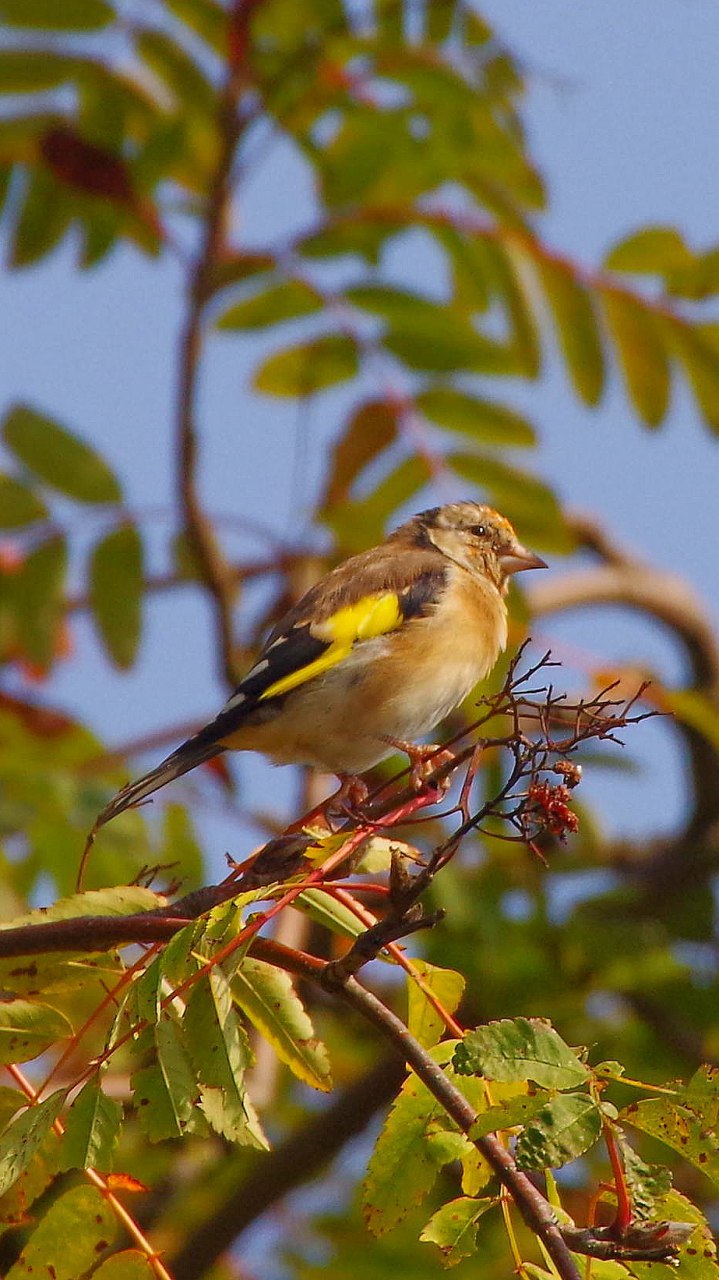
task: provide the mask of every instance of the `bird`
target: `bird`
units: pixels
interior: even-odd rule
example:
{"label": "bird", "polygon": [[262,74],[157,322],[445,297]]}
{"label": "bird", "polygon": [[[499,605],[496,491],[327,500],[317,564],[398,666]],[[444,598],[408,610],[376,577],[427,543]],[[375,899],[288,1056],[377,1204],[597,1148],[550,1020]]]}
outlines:
{"label": "bird", "polygon": [[429,734],[490,672],[507,643],[507,590],[510,576],[524,570],[547,568],[546,562],[523,546],[509,521],[490,506],[467,500],[433,507],[411,517],[381,543],[342,562],[322,577],[274,627],[260,654],[218,715],[146,774],[122,788],[99,815],[95,829],[143,801],[171,781],[227,750],[261,751],[274,762],[307,765],[338,776],[342,782],[357,778],[399,747],[414,761],[433,748],[415,746],[415,740]]}

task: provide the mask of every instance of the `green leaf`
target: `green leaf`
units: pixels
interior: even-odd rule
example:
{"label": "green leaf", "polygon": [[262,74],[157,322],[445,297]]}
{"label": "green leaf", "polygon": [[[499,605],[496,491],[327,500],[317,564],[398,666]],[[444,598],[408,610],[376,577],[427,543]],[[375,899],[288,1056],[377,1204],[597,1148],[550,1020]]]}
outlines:
{"label": "green leaf", "polygon": [[137,53],[171,92],[177,104],[186,110],[191,108],[207,115],[211,114],[216,104],[215,91],[195,60],[189,55],[178,40],[159,30],[140,28],[136,38]]}
{"label": "green leaf", "polygon": [[309,259],[320,259],[328,257],[347,256],[359,257],[374,266],[378,265],[382,249],[387,240],[405,228],[403,222],[393,226],[389,218],[387,222],[377,223],[344,219],[334,225],[329,224],[299,239],[297,243],[297,251]]}
{"label": "green leaf", "polygon": [[354,482],[365,467],[396,440],[399,410],[396,405],[384,400],[374,400],[365,402],[355,409],[348,423],[333,448],[330,460],[328,477],[323,503],[324,507],[331,508],[345,501]]}
{"label": "green leaf", "polygon": [[403,326],[417,322],[427,326],[440,323],[447,313],[451,314],[451,306],[431,299],[412,291],[377,283],[351,286],[345,291],[344,298],[352,305],[384,320],[393,325]]}
{"label": "green leaf", "polygon": [[22,268],[36,264],[57,246],[71,225],[74,209],[67,195],[50,174],[40,169],[35,169],[28,176],[28,180],[19,202],[19,211],[11,234],[10,263],[13,268]]}
{"label": "green leaf", "polygon": [[534,316],[534,303],[526,287],[527,264],[524,252],[510,240],[505,243],[491,233],[477,238],[475,252],[480,249],[485,258],[487,278],[492,299],[496,298],[506,314],[507,336],[504,346],[506,371],[527,378],[537,378],[541,367],[541,351],[538,331]]}
{"label": "green leaf", "polygon": [[428,388],[416,395],[415,402],[423,414],[442,427],[471,436],[484,443],[506,447],[527,447],[536,444],[536,433],[533,427],[524,417],[503,405],[488,401],[452,387],[438,386]]}
{"label": "green leaf", "polygon": [[719,1067],[708,1064],[702,1064],[688,1082],[684,1091],[684,1101],[710,1128],[716,1128],[719,1121]]}
{"label": "green leaf", "polygon": [[315,1035],[312,1023],[294,988],[289,974],[273,966],[245,955],[240,967],[233,976],[231,983],[232,996],[249,1020],[272,1046],[280,1059],[288,1065],[297,1078],[316,1089],[327,1092],[333,1087],[326,1047]]}
{"label": "green leaf", "polygon": [[61,1166],[62,1170],[94,1168],[100,1171],[109,1171],[113,1166],[114,1153],[118,1141],[123,1112],[122,1105],[102,1092],[99,1078],[87,1082],[74,1100],[65,1120],[65,1132],[62,1142]]}
{"label": "green leaf", "polygon": [[410,1074],[388,1116],[370,1159],[364,1185],[364,1216],[369,1229],[376,1237],[392,1230],[411,1210],[422,1202],[433,1186],[440,1168],[460,1157],[471,1145],[465,1135],[446,1129],[448,1122],[440,1106],[416,1077]]}
{"label": "green leaf", "polygon": [[275,256],[264,253],[247,251],[227,253],[215,266],[211,278],[211,286],[213,291],[218,291],[234,284],[240,283],[259,275],[267,275],[277,267],[277,260]]}
{"label": "green leaf", "polygon": [[143,1131],[150,1143],[181,1136],[195,1127],[191,1123],[195,1097],[197,1093],[196,1081],[178,1026],[164,1016],[139,1043],[154,1054],[155,1060],[132,1073],[133,1102]]}
{"label": "green leaf", "polygon": [[0,1137],[0,1196],[4,1195],[26,1169],[51,1130],[65,1102],[66,1091],[61,1088],[40,1104],[28,1107],[4,1129]]}
{"label": "green leaf", "polygon": [[54,1280],[76,1280],[86,1274],[113,1242],[117,1233],[117,1224],[111,1207],[106,1198],[97,1187],[81,1184],[70,1189],[53,1202],[25,1242],[20,1258],[7,1273],[6,1280],[25,1280],[30,1275],[52,1276]]}
{"label": "green leaf", "polygon": [[473,1141],[493,1132],[497,1132],[523,1125],[545,1106],[550,1096],[548,1092],[540,1089],[536,1092],[516,1095],[489,1107],[480,1113],[472,1128],[469,1136]]}
{"label": "green leaf", "polygon": [[375,876],[389,871],[392,863],[393,854],[415,862],[420,858],[417,850],[411,845],[391,837],[375,834],[368,837],[358,850],[359,856],[354,867],[355,874],[359,874]]}
{"label": "green leaf", "polygon": [[301,280],[290,279],[270,287],[261,293],[257,293],[234,304],[221,314],[215,325],[219,330],[258,329],[321,311],[324,305],[322,297],[313,287]]}
{"label": "green leaf", "polygon": [[661,327],[651,309],[621,290],[603,289],[600,294],[610,335],[614,342],[629,396],[634,407],[642,420],[650,426],[656,426],[664,419],[668,405],[670,389],[670,365]]}
{"label": "green leaf", "polygon": [[93,1280],[155,1280],[156,1272],[144,1253],[138,1250],[131,1249],[116,1253],[109,1258],[96,1270],[92,1272]]}
{"label": "green leaf", "polygon": [[251,1061],[251,1052],[247,1038],[233,1006],[230,985],[221,970],[216,967],[193,987],[189,997],[183,1022],[185,1041],[200,1087],[201,1108],[213,1129],[228,1140],[264,1149],[267,1144],[244,1088],[244,1074]]}
{"label": "green leaf", "polygon": [[420,1241],[437,1244],[442,1254],[444,1266],[453,1266],[476,1251],[477,1224],[485,1212],[497,1203],[496,1199],[461,1197],[447,1203],[434,1213],[420,1234]]}
{"label": "green leaf", "polygon": [[196,972],[199,962],[190,956],[202,927],[191,923],[174,935],[167,945],[147,966],[142,974],[138,976],[132,986],[128,997],[129,1015],[132,1021],[156,1024],[162,1016],[162,1002],[174,987]]}
{"label": "green leaf", "polygon": [[472,10],[463,10],[461,15],[462,21],[462,30],[464,41],[469,47],[486,44],[492,37],[493,33],[492,29],[487,22]]}
{"label": "green leaf", "polygon": [[622,240],[611,249],[605,259],[604,266],[609,270],[635,273],[660,274],[690,265],[694,257],[686,245],[680,232],[674,227],[654,226],[644,228]]}
{"label": "green leaf", "polygon": [[[431,1047],[440,1039],[445,1029],[444,1021],[428,999],[423,989],[408,974],[408,1030],[425,1047]],[[448,1014],[455,1012],[461,1000],[466,984],[465,978],[458,972],[433,965],[416,957],[412,962],[413,968],[418,972],[424,983]]]}
{"label": "green leaf", "polygon": [[600,1137],[602,1126],[602,1114],[597,1104],[588,1093],[559,1095],[551,1100],[528,1122],[517,1140],[516,1159],[520,1168],[530,1169],[557,1168],[576,1158],[591,1147]]}
{"label": "green leaf", "polygon": [[59,629],[63,618],[63,593],[67,563],[67,548],[63,537],[54,537],[40,544],[27,556],[18,572],[14,576],[12,584],[20,645],[24,654],[30,661],[43,669],[49,669],[56,652]]}
{"label": "green leaf", "polygon": [[510,367],[507,352],[500,344],[485,338],[474,330],[468,322],[446,313],[443,322],[425,325],[421,316],[401,326],[392,326],[383,338],[383,344],[388,351],[412,370],[447,373],[463,370],[487,374],[510,373]]}
{"label": "green leaf", "polygon": [[11,26],[62,31],[81,31],[98,30],[110,24],[115,16],[113,9],[105,0],[0,0],[0,20]]}
{"label": "green leaf", "polygon": [[150,1141],[156,1141],[189,1133],[205,1134],[206,1130],[205,1119],[196,1108],[198,1093],[197,1084],[182,1030],[171,1018],[162,1015],[150,1030],[157,1061],[133,1074],[134,1101],[140,1121]]}
{"label": "green leaf", "polygon": [[471,312],[486,312],[491,302],[491,287],[493,275],[488,259],[485,237],[466,236],[453,227],[440,221],[432,226],[433,235],[442,247],[449,260],[453,297],[460,307]]}
{"label": "green leaf", "polygon": [[166,8],[182,21],[218,53],[224,55],[227,47],[228,27],[228,11],[216,0],[165,0]]}
{"label": "green leaf", "polygon": [[0,93],[38,93],[53,89],[76,76],[85,64],[82,59],[47,50],[14,49],[6,48],[0,51]]}
{"label": "green leaf", "polygon": [[687,321],[674,317],[665,321],[671,344],[683,365],[685,373],[704,419],[714,432],[719,432],[719,340],[715,327],[708,325],[692,325]]}
{"label": "green leaf", "polygon": [[89,573],[90,583],[89,593],[93,619],[110,658],[119,669],[127,669],[134,663],[141,635],[141,610],[143,587],[143,548],[138,530],[133,524],[125,523],[108,533],[96,543],[91,553]]}
{"label": "green leaf", "polygon": [[541,1019],[518,1018],[514,1020],[506,1019],[486,1024],[469,1032],[457,1047],[454,1059],[455,1068],[460,1075],[473,1074],[484,1075],[494,1080],[510,1082],[531,1080],[546,1088],[571,1089],[587,1080],[589,1073],[587,1068],[564,1042],[549,1023]]}
{"label": "green leaf", "polygon": [[352,304],[386,321],[389,327],[382,340],[387,349],[413,369],[449,372],[460,369],[468,369],[478,372],[509,371],[507,349],[500,344],[481,335],[467,318],[449,303],[436,302],[422,295],[403,289],[371,284],[349,288],[344,295]]}
{"label": "green leaf", "polygon": [[335,933],[353,940],[365,931],[366,927],[349,908],[322,889],[305,889],[292,905],[305,912],[312,920]]}
{"label": "green leaf", "polygon": [[350,337],[338,334],[330,334],[280,351],[269,357],[256,369],[253,381],[255,389],[264,393],[284,397],[305,397],[343,381],[354,378],[359,370],[359,360],[356,344]]}
{"label": "green leaf", "polygon": [[535,261],[540,280],[554,317],[559,344],[565,358],[573,384],[579,396],[589,405],[595,405],[601,397],[604,381],[604,363],[600,333],[592,298],[588,290],[577,278],[570,267],[561,261],[538,255]]}
{"label": "green leaf", "polygon": [[16,1063],[30,1060],[40,1055],[58,1040],[72,1036],[72,1026],[61,1012],[47,1004],[21,999],[0,1002],[0,1063]]}
{"label": "green leaf", "polygon": [[508,372],[510,365],[507,349],[500,343],[481,334],[468,319],[449,304],[436,303],[420,296],[398,291],[367,288],[361,291],[355,290],[349,293],[363,293],[363,306],[386,319],[389,326],[383,337],[383,344],[392,354],[413,369],[445,373],[463,369],[483,373]]}
{"label": "green leaf", "polygon": [[689,265],[674,269],[665,276],[665,290],[669,295],[694,301],[701,301],[716,294],[719,289],[719,246],[715,246],[695,256]]}
{"label": "green leaf", "polygon": [[48,515],[47,508],[34,491],[13,477],[0,473],[0,529],[19,528],[40,520],[46,519]]}
{"label": "green leaf", "polygon": [[55,920],[68,919],[78,916],[100,916],[104,915],[123,916],[157,909],[167,905],[167,900],[161,895],[140,885],[121,885],[97,890],[93,890],[59,899],[50,906],[36,909],[13,920],[0,923],[0,930]]}
{"label": "green leaf", "polygon": [[111,503],[121,500],[121,491],[117,481],[105,462],[90,446],[53,420],[41,414],[28,405],[17,404],[7,413],[3,426],[3,440],[17,458],[43,481],[64,494],[79,501],[90,503]]}
{"label": "green leaf", "polygon": [[461,7],[450,0],[445,0],[440,4],[429,4],[425,12],[426,37],[429,42],[440,44],[450,37],[457,14],[457,9]]}

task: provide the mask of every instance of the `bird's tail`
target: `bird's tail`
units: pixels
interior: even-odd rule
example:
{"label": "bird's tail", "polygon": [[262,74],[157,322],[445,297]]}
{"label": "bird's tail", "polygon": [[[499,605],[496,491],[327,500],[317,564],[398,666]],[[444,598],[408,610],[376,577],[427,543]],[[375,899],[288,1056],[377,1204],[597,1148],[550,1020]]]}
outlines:
{"label": "bird's tail", "polygon": [[222,753],[226,748],[216,741],[203,740],[202,734],[198,734],[184,743],[147,774],[122,788],[101,812],[95,824],[95,831],[121,813],[138,804],[161,788],[167,783],[181,776],[192,769]]}

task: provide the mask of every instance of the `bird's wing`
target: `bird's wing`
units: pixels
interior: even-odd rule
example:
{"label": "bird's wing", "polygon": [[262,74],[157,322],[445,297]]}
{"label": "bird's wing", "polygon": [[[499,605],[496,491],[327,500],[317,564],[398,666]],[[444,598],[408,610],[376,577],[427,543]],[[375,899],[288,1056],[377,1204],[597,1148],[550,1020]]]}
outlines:
{"label": "bird's wing", "polygon": [[233,732],[228,722],[234,713],[243,720],[251,709],[280,698],[340,663],[357,644],[395,631],[412,618],[420,616],[437,602],[445,585],[446,566],[432,562],[408,581],[389,586],[384,573],[381,587],[374,589],[377,579],[345,580],[343,591],[333,591],[333,611],[319,617],[312,610],[313,602],[309,596],[302,601],[298,611],[293,611],[272,634],[258,661],[243,679],[214,723],[223,735]]}

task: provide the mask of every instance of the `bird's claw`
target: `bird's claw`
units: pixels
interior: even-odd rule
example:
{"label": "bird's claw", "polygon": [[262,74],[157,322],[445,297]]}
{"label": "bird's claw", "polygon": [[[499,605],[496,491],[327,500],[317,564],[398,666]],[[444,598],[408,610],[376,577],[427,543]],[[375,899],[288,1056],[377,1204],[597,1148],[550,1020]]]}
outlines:
{"label": "bird's claw", "polygon": [[433,787],[439,791],[440,795],[444,794],[450,786],[450,776],[438,778],[433,777],[438,769],[454,760],[453,752],[436,744],[417,744],[386,736],[385,741],[408,756],[410,761],[410,784],[415,791],[420,792],[424,790],[430,780]]}

